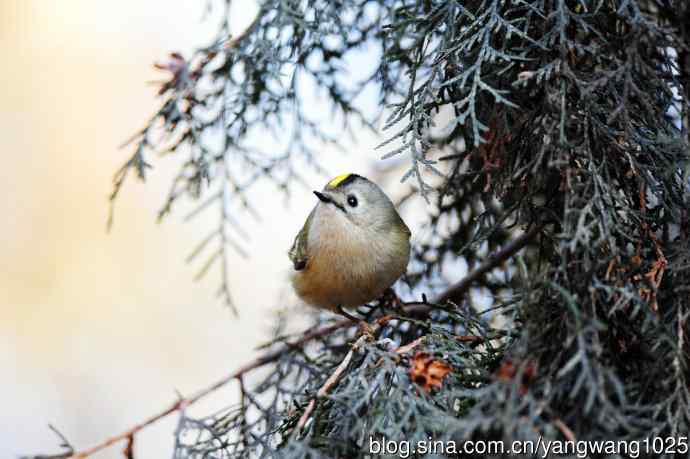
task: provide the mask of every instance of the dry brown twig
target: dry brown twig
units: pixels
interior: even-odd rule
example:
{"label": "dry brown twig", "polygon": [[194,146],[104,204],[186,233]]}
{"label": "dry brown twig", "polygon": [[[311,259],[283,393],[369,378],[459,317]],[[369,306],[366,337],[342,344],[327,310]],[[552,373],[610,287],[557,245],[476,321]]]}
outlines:
{"label": "dry brown twig", "polygon": [[462,295],[467,292],[474,282],[498,266],[504,261],[510,258],[523,248],[543,229],[543,225],[535,225],[520,236],[511,241],[502,248],[490,256],[479,266],[458,282],[450,287],[435,300],[436,303],[444,303],[451,299]]}
{"label": "dry brown twig", "polygon": [[421,344],[422,344],[425,338],[426,337],[422,336],[407,344],[399,347],[394,351],[397,354],[404,354],[409,352]]}
{"label": "dry brown twig", "polygon": [[61,442],[60,447],[65,448],[63,449],[67,450],[61,453],[46,455],[39,455],[33,456],[29,458],[24,457],[20,459],[66,459],[72,457],[74,454],[74,449],[63,434],[52,425],[50,424],[47,426],[60,438]]}
{"label": "dry brown twig", "polygon": [[559,430],[567,440],[574,442],[576,441],[576,438],[574,434],[570,428],[560,419],[554,419],[553,423]]}
{"label": "dry brown twig", "polygon": [[[188,397],[179,399],[161,411],[117,435],[111,437],[91,447],[77,452],[70,446],[68,452],[57,455],[47,456],[43,455],[35,456],[28,456],[22,459],[83,459],[118,442],[131,439],[142,429],[177,411],[182,410],[236,379],[240,379],[244,374],[276,360],[284,353],[296,347],[300,347],[316,338],[327,335],[339,329],[352,324],[350,320],[345,319],[337,321],[330,325],[303,334],[301,338],[263,355],[244,365],[237,370],[205,388]],[[65,444],[69,445],[62,435],[58,433]]]}
{"label": "dry brown twig", "polygon": [[[118,442],[127,441],[125,452],[132,458],[134,438],[138,432],[177,411],[181,411],[236,379],[240,381],[243,375],[277,360],[284,353],[301,347],[313,340],[353,324],[349,319],[341,319],[331,324],[302,334],[300,338],[292,342],[288,342],[276,349],[260,356],[212,384],[188,397],[183,397],[162,410],[119,434],[113,436],[89,448],[77,451],[70,445],[62,434],[50,426],[62,440],[62,446],[68,450],[60,454],[26,456],[21,459],[83,459]],[[465,294],[474,282],[525,247],[542,229],[543,225],[535,225],[524,234],[510,242],[505,247],[488,257],[486,261],[460,281],[453,285],[432,302],[413,303],[403,308],[407,314],[428,314],[438,304],[445,303],[452,298],[457,298]],[[355,351],[370,335],[364,334],[355,343],[341,363],[312,400],[299,422],[298,426],[304,427],[318,398],[325,396],[335,384],[347,367]]]}
{"label": "dry brown twig", "polygon": [[317,392],[316,396],[311,399],[307,407],[298,422],[296,430],[299,433],[305,426],[316,404],[317,400],[326,396],[331,389],[338,381],[349,365],[355,352],[363,345],[366,340],[371,339],[371,335],[365,333],[357,339],[339,365]]}
{"label": "dry brown twig", "polygon": [[[307,407],[298,422],[295,432],[298,434],[302,431],[315,407],[318,400],[324,398],[339,380],[349,365],[355,352],[369,339],[373,339],[379,329],[394,317],[388,315],[380,318],[372,325],[365,324],[363,333],[353,344],[343,360],[322,386],[317,392],[316,396],[311,399]],[[423,336],[412,342],[416,345],[422,342]],[[401,352],[402,346],[395,351],[401,353],[406,351]]]}

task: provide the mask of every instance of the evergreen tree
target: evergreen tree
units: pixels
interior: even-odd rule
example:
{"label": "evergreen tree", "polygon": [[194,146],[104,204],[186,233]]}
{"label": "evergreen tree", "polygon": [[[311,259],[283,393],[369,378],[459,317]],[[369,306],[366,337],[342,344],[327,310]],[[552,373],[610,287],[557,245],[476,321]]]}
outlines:
{"label": "evergreen tree", "polygon": [[[162,106],[135,140],[135,152],[116,177],[114,200],[129,171],[144,179],[150,152],[163,149],[180,158],[182,166],[160,215],[166,215],[180,196],[188,195],[220,208],[220,227],[199,245],[220,244],[205,267],[219,260],[223,264],[222,297],[229,302],[231,286],[225,281],[226,251],[234,225],[225,209],[231,200],[251,211],[251,186],[259,179],[270,180],[287,193],[300,176],[296,165],[317,164],[319,145],[341,143],[331,127],[337,122],[349,130],[375,129],[381,119],[386,140],[380,147],[384,158],[405,156],[408,166],[404,175],[426,199],[427,238],[418,241],[406,284],[398,287],[403,309],[365,305],[360,309],[373,328],[365,334],[350,322],[316,315],[314,328],[302,335],[286,335],[282,318],[263,356],[219,383],[239,380],[241,403],[199,420],[182,412],[176,434],[175,458],[272,457],[364,457],[387,440],[456,442],[457,452],[466,440],[503,440],[506,450],[477,456],[504,457],[514,440],[637,440],[641,457],[686,457],[690,427],[690,242],[689,191],[690,5],[684,0],[263,0],[255,20],[240,36],[231,37],[224,21],[215,42],[186,57],[174,54],[164,66],[173,76],[161,88]],[[300,92],[304,84],[328,96],[336,121],[313,120]],[[252,132],[280,131],[281,149],[263,151],[251,143]],[[363,75],[352,61],[364,50],[377,58],[371,72]],[[469,267],[468,277],[453,280],[449,267],[463,259]],[[214,389],[210,388],[173,406],[175,412]],[[491,302],[489,310],[475,305],[476,291]],[[608,450],[600,457],[627,457]]]}

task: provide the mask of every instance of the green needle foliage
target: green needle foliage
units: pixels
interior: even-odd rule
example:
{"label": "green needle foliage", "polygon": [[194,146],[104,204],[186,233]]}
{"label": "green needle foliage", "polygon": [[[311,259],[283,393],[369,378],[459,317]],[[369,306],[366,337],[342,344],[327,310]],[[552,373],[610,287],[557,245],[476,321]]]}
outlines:
{"label": "green needle foliage", "polygon": [[[690,433],[690,244],[689,189],[690,4],[682,0],[302,0],[264,0],[254,22],[240,36],[232,37],[225,21],[215,42],[185,59],[175,54],[165,66],[173,77],[161,86],[162,107],[136,138],[135,153],[118,174],[113,199],[130,170],[143,178],[152,152],[162,151],[181,159],[181,169],[160,215],[166,215],[182,195],[201,200],[201,210],[218,205],[221,225],[194,252],[218,244],[203,270],[219,260],[224,268],[221,295],[229,302],[226,249],[240,228],[231,215],[250,206],[253,184],[267,179],[287,193],[300,178],[299,167],[316,167],[321,146],[342,143],[341,130],[373,129],[382,120],[386,139],[380,147],[385,157],[404,156],[409,166],[405,175],[427,200],[427,237],[419,238],[407,282],[398,289],[404,300],[447,291],[441,301],[410,304],[359,340],[355,327],[343,327],[285,351],[280,358],[242,380],[240,405],[198,420],[183,413],[176,433],[176,458],[275,457],[365,457],[373,440],[504,440],[507,450],[513,440],[612,440],[677,439],[640,452],[641,457],[681,457],[688,453],[678,438]],[[474,280],[472,291],[452,289],[453,263],[465,262],[471,272],[489,259],[491,269]],[[529,246],[510,259],[491,256],[528,228],[538,229]],[[326,99],[335,115],[328,121],[313,118],[306,93],[315,90]],[[415,368],[425,360],[450,371],[428,388]],[[266,131],[275,133],[275,148],[265,152],[251,140]],[[384,313],[375,304],[361,308],[371,324]],[[281,320],[270,348],[289,342]],[[363,70],[362,55],[371,55],[375,65]],[[480,308],[477,292],[493,306],[488,311]],[[317,317],[315,327],[328,323],[329,317]],[[600,457],[626,457],[608,450]]]}

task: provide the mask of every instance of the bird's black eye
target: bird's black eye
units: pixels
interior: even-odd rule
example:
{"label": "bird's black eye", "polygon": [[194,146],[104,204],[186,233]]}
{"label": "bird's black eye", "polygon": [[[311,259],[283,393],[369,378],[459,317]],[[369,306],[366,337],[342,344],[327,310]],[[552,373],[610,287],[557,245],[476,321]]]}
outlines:
{"label": "bird's black eye", "polygon": [[348,204],[352,207],[356,207],[358,204],[357,198],[353,195],[349,195],[347,199]]}

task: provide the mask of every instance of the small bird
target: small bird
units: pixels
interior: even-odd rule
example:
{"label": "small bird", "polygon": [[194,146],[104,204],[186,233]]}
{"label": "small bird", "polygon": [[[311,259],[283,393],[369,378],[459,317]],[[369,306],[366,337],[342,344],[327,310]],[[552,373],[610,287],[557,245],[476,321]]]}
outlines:
{"label": "small bird", "polygon": [[323,190],[314,192],[319,201],[311,212],[289,251],[289,257],[294,266],[291,278],[295,292],[307,304],[339,313],[352,320],[357,320],[343,309],[359,306],[380,297],[406,270],[410,254],[410,231],[387,196],[376,184],[357,174],[348,173],[336,177],[327,183]]}

